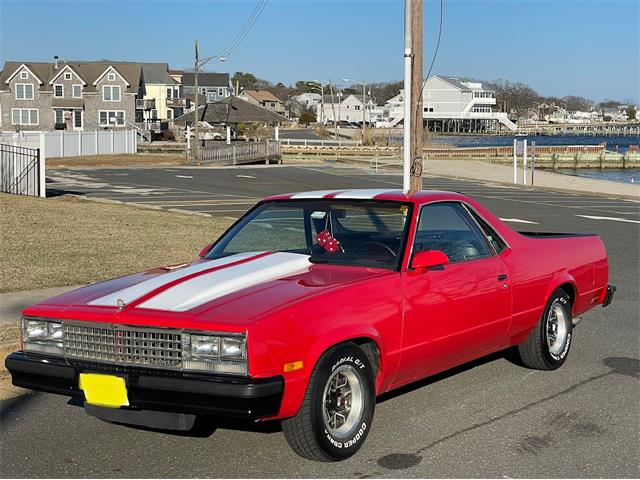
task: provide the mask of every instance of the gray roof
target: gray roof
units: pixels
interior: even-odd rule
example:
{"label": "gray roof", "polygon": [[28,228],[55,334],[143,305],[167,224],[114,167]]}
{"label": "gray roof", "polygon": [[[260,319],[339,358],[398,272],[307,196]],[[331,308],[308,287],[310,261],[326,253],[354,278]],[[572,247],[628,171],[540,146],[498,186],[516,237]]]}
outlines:
{"label": "gray roof", "polygon": [[[207,122],[211,124],[231,124],[255,122],[275,124],[288,121],[287,118],[262,107],[248,102],[237,97],[232,96],[218,102],[209,103],[199,108],[198,120]],[[193,122],[194,116],[194,112],[190,112],[176,119],[177,122]]]}
{"label": "gray roof", "polygon": [[142,73],[145,83],[150,84],[160,84],[171,85],[176,83],[174,79],[168,74],[169,68],[168,63],[142,63]]}
{"label": "gray roof", "polygon": [[[200,72],[198,76],[198,81],[199,87],[229,87],[230,78],[229,73]],[[182,77],[182,84],[186,86],[194,86],[194,72],[185,72]]]}
{"label": "gray roof", "polygon": [[456,77],[437,75],[438,78],[440,78],[448,83],[449,83],[459,89],[466,91],[470,90],[470,88],[462,83],[464,81],[471,81],[467,79],[460,77]]}
{"label": "gray roof", "polygon": [[6,80],[14,74],[23,64],[37,76],[44,84],[38,86],[38,91],[51,91],[52,87],[49,83],[61,70],[68,66],[87,83],[83,91],[95,92],[97,88],[92,84],[111,66],[130,84],[126,90],[127,93],[137,93],[141,77],[141,66],[139,63],[125,62],[113,62],[105,61],[93,62],[63,61],[59,62],[59,66],[56,70],[53,62],[22,62],[8,61],[4,63],[4,68],[0,77],[0,89],[6,88]]}

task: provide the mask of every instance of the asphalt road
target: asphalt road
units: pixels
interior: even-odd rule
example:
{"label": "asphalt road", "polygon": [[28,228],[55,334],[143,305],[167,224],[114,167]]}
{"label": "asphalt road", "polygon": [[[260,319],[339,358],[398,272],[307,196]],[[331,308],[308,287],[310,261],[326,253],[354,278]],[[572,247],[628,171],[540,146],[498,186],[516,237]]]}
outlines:
{"label": "asphalt road", "polygon": [[[537,372],[520,367],[503,355],[496,355],[415,384],[379,399],[372,431],[360,452],[354,458],[338,464],[319,464],[298,458],[288,447],[278,424],[253,425],[226,423],[199,432],[198,436],[176,435],[109,424],[86,415],[81,407],[69,404],[64,397],[36,393],[1,405],[0,472],[1,477],[518,477],[640,477],[640,381],[639,275],[640,215],[637,203],[599,197],[527,191],[452,180],[427,178],[429,188],[458,190],[476,197],[517,229],[599,233],[605,242],[610,260],[610,281],[619,287],[613,305],[589,312],[576,329],[569,359],[557,372]],[[167,208],[187,208],[223,216],[236,217],[257,198],[270,193],[346,187],[392,188],[400,183],[397,176],[373,176],[358,170],[284,167],[250,169],[147,169],[51,170],[49,188],[133,202],[147,202]]]}

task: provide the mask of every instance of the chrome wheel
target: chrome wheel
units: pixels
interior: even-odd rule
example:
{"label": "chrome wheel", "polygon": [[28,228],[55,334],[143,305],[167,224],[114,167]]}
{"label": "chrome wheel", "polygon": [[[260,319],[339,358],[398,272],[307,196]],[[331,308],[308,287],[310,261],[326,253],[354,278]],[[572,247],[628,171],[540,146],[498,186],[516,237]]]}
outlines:
{"label": "chrome wheel", "polygon": [[348,436],[355,427],[359,425],[364,409],[364,399],[361,381],[354,367],[350,365],[342,365],[331,374],[324,388],[323,403],[323,416],[325,428],[334,436]]}
{"label": "chrome wheel", "polygon": [[551,306],[551,307],[547,316],[546,323],[546,336],[549,352],[556,357],[560,356],[563,352],[567,339],[568,330],[566,313],[562,305],[558,301]]}

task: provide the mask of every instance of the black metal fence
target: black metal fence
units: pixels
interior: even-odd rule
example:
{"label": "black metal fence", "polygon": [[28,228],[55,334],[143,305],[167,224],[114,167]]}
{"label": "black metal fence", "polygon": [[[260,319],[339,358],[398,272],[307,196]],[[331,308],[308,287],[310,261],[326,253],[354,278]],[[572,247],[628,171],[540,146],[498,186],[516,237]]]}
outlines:
{"label": "black metal fence", "polygon": [[0,144],[0,192],[24,195],[37,196],[41,196],[40,179],[40,148],[35,149],[5,144]]}

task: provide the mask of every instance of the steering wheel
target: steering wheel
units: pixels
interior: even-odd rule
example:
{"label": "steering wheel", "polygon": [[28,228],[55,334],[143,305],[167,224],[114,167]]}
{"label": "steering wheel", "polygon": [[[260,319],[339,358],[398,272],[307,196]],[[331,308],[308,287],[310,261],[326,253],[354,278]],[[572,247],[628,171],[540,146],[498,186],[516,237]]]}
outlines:
{"label": "steering wheel", "polygon": [[392,255],[391,256],[396,258],[396,253],[387,245],[381,242],[377,241],[369,240],[370,241],[365,241],[358,245],[355,250],[355,253],[363,253],[363,250],[371,246],[376,247],[381,250],[386,254]]}

